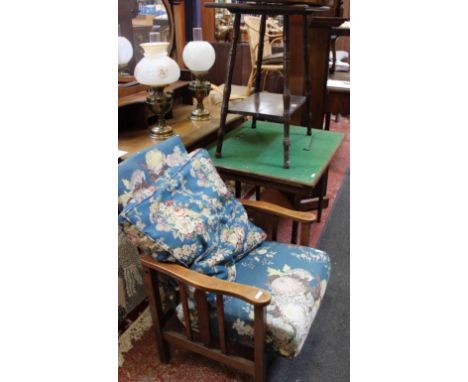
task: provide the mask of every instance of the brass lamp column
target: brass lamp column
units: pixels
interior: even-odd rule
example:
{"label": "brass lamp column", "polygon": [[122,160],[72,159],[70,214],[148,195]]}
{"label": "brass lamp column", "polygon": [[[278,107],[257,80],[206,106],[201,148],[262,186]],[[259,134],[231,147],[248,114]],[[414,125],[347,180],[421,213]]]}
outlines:
{"label": "brass lamp column", "polygon": [[208,96],[211,90],[211,86],[210,82],[203,80],[208,72],[193,72],[194,77],[195,75],[195,80],[191,81],[189,85],[189,90],[193,91],[197,102],[196,107],[191,113],[190,119],[196,121],[210,120],[211,116],[210,112],[204,108],[203,99]]}
{"label": "brass lamp column", "polygon": [[150,127],[150,138],[157,140],[161,140],[166,138],[173,134],[172,128],[166,124],[165,115],[171,110],[173,101],[172,95],[163,91],[166,86],[178,80],[180,76],[180,69],[176,62],[167,55],[168,42],[148,42],[139,45],[144,49],[144,57],[138,63],[135,68],[135,78],[140,84],[151,86],[151,93],[146,99],[146,104],[158,119],[156,124]]}
{"label": "brass lamp column", "polygon": [[172,135],[173,131],[172,127],[168,126],[165,119],[165,115],[172,109],[173,99],[171,93],[164,92],[164,87],[155,87],[151,89],[151,93],[146,99],[146,103],[150,110],[158,117],[157,123],[150,128],[150,138],[158,140],[159,139],[164,139]]}
{"label": "brass lamp column", "polygon": [[209,95],[211,89],[211,85],[205,78],[208,72],[215,62],[215,51],[211,44],[205,41],[202,41],[202,28],[193,28],[193,41],[190,42],[185,46],[182,54],[184,63],[192,73],[195,78],[189,85],[189,89],[193,91],[197,102],[196,107],[192,112],[190,118],[191,120],[198,121],[209,120],[211,117],[210,112],[204,108],[203,99]]}

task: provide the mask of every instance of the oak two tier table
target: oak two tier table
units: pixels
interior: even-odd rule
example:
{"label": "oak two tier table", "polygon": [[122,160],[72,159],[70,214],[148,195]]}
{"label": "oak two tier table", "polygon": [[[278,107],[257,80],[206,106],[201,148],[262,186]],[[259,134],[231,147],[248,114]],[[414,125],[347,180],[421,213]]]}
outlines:
{"label": "oak two tier table", "polygon": [[[306,110],[306,117],[307,135],[311,135],[311,113],[310,78],[309,71],[308,16],[328,11],[330,7],[321,7],[324,1],[318,0],[297,1],[289,0],[255,0],[246,2],[242,1],[234,3],[205,3],[206,8],[223,8],[234,14],[233,35],[228,62],[228,66],[222,104],[220,126],[218,134],[215,156],[220,159],[222,150],[225,131],[225,122],[228,114],[239,114],[253,117],[251,127],[255,130],[257,119],[283,123],[283,167],[287,169],[290,167],[290,148],[291,144],[290,133],[291,116],[295,113],[305,104]],[[233,105],[229,104],[236,51],[240,30],[241,15],[261,15],[260,23],[259,40],[257,51],[257,64],[254,93],[241,102]],[[268,15],[273,16],[283,15],[283,34],[284,46],[283,61],[284,83],[283,94],[260,92],[260,85],[264,43],[266,27],[266,19]],[[304,65],[305,96],[292,95],[289,88],[290,68],[290,16],[301,16],[303,21]],[[259,140],[258,145],[264,145]]]}

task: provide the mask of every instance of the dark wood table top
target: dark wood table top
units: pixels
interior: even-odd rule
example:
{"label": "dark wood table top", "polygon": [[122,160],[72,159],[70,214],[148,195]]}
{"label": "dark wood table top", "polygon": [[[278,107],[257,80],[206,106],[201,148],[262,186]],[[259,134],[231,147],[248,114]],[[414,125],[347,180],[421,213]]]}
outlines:
{"label": "dark wood table top", "polygon": [[[254,116],[277,122],[284,122],[284,115],[283,94],[261,92],[259,93],[255,93],[240,102],[236,103],[230,105],[228,112],[249,116]],[[306,102],[306,97],[291,95],[290,104],[290,115],[292,115]]]}
{"label": "dark wood table top", "polygon": [[253,14],[284,15],[312,14],[330,11],[330,7],[324,6],[322,1],[279,1],[270,1],[267,3],[259,1],[260,2],[236,3],[204,3],[205,7],[210,8],[224,8],[228,10],[232,13]]}

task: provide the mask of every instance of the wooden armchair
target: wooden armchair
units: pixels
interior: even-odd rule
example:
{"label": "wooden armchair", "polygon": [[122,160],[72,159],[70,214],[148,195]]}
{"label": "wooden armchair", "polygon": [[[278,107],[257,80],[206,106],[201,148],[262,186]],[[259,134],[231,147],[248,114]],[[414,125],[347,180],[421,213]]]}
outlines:
{"label": "wooden armchair", "polygon": [[[194,352],[253,375],[256,382],[265,381],[266,375],[266,308],[272,298],[271,293],[264,289],[218,279],[204,275],[173,263],[166,263],[158,262],[148,255],[142,255],[141,262],[144,272],[144,280],[150,306],[154,327],[157,349],[161,363],[168,363],[170,359],[169,344]],[[254,346],[253,353],[246,348],[235,344],[229,344],[226,338],[226,333],[224,309],[224,296],[232,296],[254,306]],[[241,200],[250,217],[256,215],[261,219],[253,219],[257,225],[267,222],[263,227],[271,239],[277,234],[270,228],[278,226],[274,222],[279,218],[289,218],[301,224],[301,244],[308,245],[309,239],[310,225],[316,220],[315,214],[295,211],[266,202],[249,200]],[[171,318],[174,314],[175,308],[164,315],[162,309],[162,301],[159,290],[159,279],[161,274],[176,280],[179,288],[179,297],[183,308],[185,324],[181,332],[171,328]],[[206,298],[208,292],[216,295],[217,326],[218,338],[213,338],[210,328],[209,305]],[[188,287],[195,288],[194,293],[199,324],[199,329],[198,333],[193,330],[190,316],[188,300]],[[249,356],[239,356],[240,352]]]}
{"label": "wooden armchair", "polygon": [[[156,261],[168,252],[157,252],[165,249],[156,240],[150,239],[137,226],[139,221],[130,219],[126,211],[147,200],[153,207],[154,195],[170,183],[167,177],[159,178],[170,167],[180,172],[183,166],[190,179],[178,180],[184,184],[183,196],[189,193],[186,185],[191,184],[194,188],[200,179],[207,186],[205,175],[210,173],[217,190],[220,185],[214,167],[206,167],[202,175],[192,174],[195,162],[200,169],[199,158],[206,158],[207,153],[200,149],[188,155],[179,137],[175,136],[159,144],[145,149],[119,164],[119,222],[129,238],[140,250],[146,290],[150,305],[159,357],[162,363],[170,362],[169,344],[184,348],[246,372],[254,376],[256,381],[264,381],[266,373],[266,354],[269,350],[288,358],[295,357],[300,351],[306,339],[325,292],[330,272],[330,263],[328,255],[321,251],[308,247],[311,224],[316,220],[315,214],[290,210],[264,201],[241,200],[249,218],[267,234],[268,240],[264,241],[263,232],[253,225],[235,225],[241,232],[230,229],[234,226],[202,225],[207,229],[225,242],[236,243],[234,248],[244,248],[235,259],[235,283],[211,277],[174,263]],[[276,240],[276,230],[279,218],[288,218],[301,224],[301,246],[284,244],[269,240]],[[224,197],[216,200],[227,204],[240,211],[232,195],[223,193]],[[251,235],[261,237],[254,245],[243,247]],[[243,209],[240,214],[231,216],[238,216],[240,222],[248,221]],[[151,217],[149,227],[158,226],[160,221]],[[212,213],[213,221],[225,219],[216,212]],[[208,196],[199,188],[194,195]],[[174,202],[171,196],[163,200],[170,201],[169,205]],[[175,231],[164,227],[164,232]],[[170,285],[170,296],[165,292]],[[192,255],[193,249],[189,248],[188,254]],[[221,195],[214,191],[211,196]],[[169,213],[167,218],[174,219]]]}

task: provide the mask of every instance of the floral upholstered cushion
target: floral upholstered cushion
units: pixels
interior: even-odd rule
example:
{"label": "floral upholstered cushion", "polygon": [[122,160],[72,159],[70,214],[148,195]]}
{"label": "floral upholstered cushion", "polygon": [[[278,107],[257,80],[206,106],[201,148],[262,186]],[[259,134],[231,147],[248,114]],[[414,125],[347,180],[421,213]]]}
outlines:
{"label": "floral upholstered cushion", "polygon": [[119,164],[118,198],[119,212],[125,207],[129,200],[133,198],[140,200],[149,195],[155,190],[153,184],[166,169],[181,165],[188,160],[188,154],[179,136],[176,135],[158,144],[145,149],[135,154]]}
{"label": "floral upholstered cushion", "polygon": [[[179,136],[174,136],[164,141],[145,149],[135,154],[126,160],[119,164],[118,199],[119,214],[131,200],[140,201],[150,194],[155,190],[154,186],[154,182],[169,168],[180,166],[188,160],[189,156]],[[174,261],[170,254],[160,248],[148,237],[144,235],[126,220],[119,217],[119,223],[122,227],[123,231],[131,243],[139,248],[143,252],[152,256],[159,261]]]}
{"label": "floral upholstered cushion", "polygon": [[[237,272],[236,282],[269,290],[273,297],[267,308],[266,324],[267,328],[267,341],[268,349],[290,359],[298,355],[307,337],[324,295],[330,274],[330,261],[328,256],[325,252],[308,247],[265,241],[236,264]],[[233,297],[225,296],[224,301],[225,324],[227,338],[232,341],[239,342],[249,346],[253,346],[254,323],[254,310],[252,305]],[[216,307],[212,306],[210,310],[210,327],[216,337],[217,335]],[[193,325],[193,329],[197,330],[198,324],[193,302],[189,303]],[[177,308],[177,315],[183,324],[183,310],[180,304]]]}
{"label": "floral upholstered cushion", "polygon": [[133,199],[126,206],[120,216],[153,241],[155,247],[168,253],[179,263],[194,270],[223,279],[235,280],[235,263],[265,239],[266,235],[262,230],[251,223],[244,208],[231,194],[218,174],[206,150],[197,150],[190,155],[190,159],[182,165],[169,168],[152,184],[153,192],[141,200]]}

